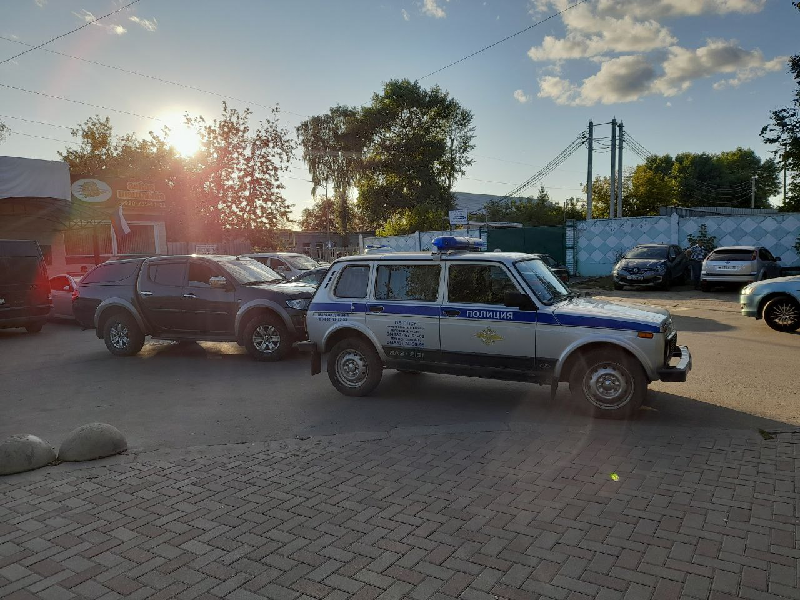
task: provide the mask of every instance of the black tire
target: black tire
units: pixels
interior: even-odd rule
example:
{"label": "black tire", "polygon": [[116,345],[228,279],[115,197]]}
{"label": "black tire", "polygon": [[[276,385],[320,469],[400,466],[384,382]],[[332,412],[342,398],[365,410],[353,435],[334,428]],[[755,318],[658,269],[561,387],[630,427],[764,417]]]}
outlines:
{"label": "black tire", "polygon": [[763,312],[763,317],[768,326],[776,331],[785,332],[792,332],[800,329],[800,304],[790,296],[786,295],[782,295],[771,299],[765,306]]}
{"label": "black tire", "polygon": [[26,325],[25,328],[28,333],[38,333],[42,330],[44,323],[39,321],[37,322],[32,322]]}
{"label": "black tire", "polygon": [[[620,419],[630,418],[638,410],[645,398],[648,383],[644,370],[638,361],[622,351],[604,349],[591,351],[579,358],[573,366],[569,376],[569,383],[573,401],[579,409],[590,412],[595,418]],[[617,396],[613,396],[614,388],[619,388]],[[598,385],[602,385],[603,389],[598,389]]]}
{"label": "black tire", "polygon": [[[369,342],[352,336],[338,342],[329,353],[327,359],[327,370],[330,381],[339,392],[348,396],[365,396],[371,393],[380,382],[382,376],[383,364],[373,345]],[[345,376],[351,372],[351,376]]]}
{"label": "black tire", "polygon": [[666,291],[670,290],[672,283],[672,279],[671,275],[668,270],[663,277],[659,289]]}
{"label": "black tire", "polygon": [[618,291],[624,289],[624,285],[620,284],[621,283],[614,282],[613,285],[613,289]]}
{"label": "black tire", "polygon": [[134,319],[129,313],[123,312],[119,312],[114,314],[106,320],[103,330],[103,336],[106,346],[110,353],[116,356],[132,356],[138,353],[142,349],[145,340],[145,336]]}
{"label": "black tire", "polygon": [[292,342],[288,330],[279,316],[267,313],[256,316],[247,323],[244,332],[244,345],[249,354],[255,359],[261,361],[273,362],[281,360],[285,357],[291,348]]}
{"label": "black tire", "polygon": [[679,285],[685,285],[689,279],[689,269],[684,269],[681,274],[677,279],[676,283]]}
{"label": "black tire", "polygon": [[711,289],[709,282],[702,280],[700,282],[700,290],[703,292],[709,292]]}

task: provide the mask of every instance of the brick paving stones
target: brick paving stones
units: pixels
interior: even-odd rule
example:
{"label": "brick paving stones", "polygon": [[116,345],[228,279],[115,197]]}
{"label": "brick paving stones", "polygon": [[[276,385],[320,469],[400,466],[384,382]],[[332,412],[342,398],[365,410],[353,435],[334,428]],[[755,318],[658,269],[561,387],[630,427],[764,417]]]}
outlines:
{"label": "brick paving stones", "polygon": [[211,598],[334,600],[340,598],[632,599],[799,598],[798,438],[790,433],[766,441],[754,432],[691,428],[633,427],[599,424],[590,428],[515,428],[505,431],[368,436],[203,448],[136,455],[69,468],[61,466],[0,479],[0,598]]}

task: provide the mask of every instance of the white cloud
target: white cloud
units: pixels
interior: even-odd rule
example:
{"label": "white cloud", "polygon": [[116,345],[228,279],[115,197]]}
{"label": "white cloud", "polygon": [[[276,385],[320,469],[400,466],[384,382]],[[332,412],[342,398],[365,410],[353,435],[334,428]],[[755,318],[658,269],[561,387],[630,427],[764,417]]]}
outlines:
{"label": "white cloud", "polygon": [[428,16],[436,18],[445,18],[446,14],[445,10],[438,4],[439,0],[424,0],[422,8],[422,13]]}
{"label": "white cloud", "polygon": [[668,101],[667,103],[666,101],[666,107],[672,107],[672,103]]}
{"label": "white cloud", "polygon": [[407,10],[403,9],[401,11],[404,21],[410,21],[410,16]]}
{"label": "white cloud", "polygon": [[728,76],[714,83],[715,90],[733,87],[782,68],[786,61],[785,57],[765,58],[761,51],[744,49],[735,41],[707,40],[706,45],[695,49],[683,47],[662,20],[669,18],[721,15],[730,13],[751,14],[762,11],[767,0],[600,0],[575,6],[573,0],[529,0],[531,14],[550,13],[574,6],[560,15],[566,31],[563,37],[545,36],[540,45],[529,48],[528,55],[533,61],[552,63],[540,71],[559,75],[563,61],[588,60],[600,64],[598,72],[579,83],[557,76],[542,76],[539,80],[539,96],[553,99],[558,104],[588,106],[599,103],[631,102],[648,95],[674,96],[683,93],[698,79],[722,75]]}
{"label": "white cloud", "polygon": [[35,4],[39,7],[41,8],[45,6],[46,5],[48,0],[34,0]]}
{"label": "white cloud", "polygon": [[687,91],[695,80],[722,74],[734,75],[715,84],[714,88],[719,90],[729,86],[736,86],[772,71],[780,70],[785,65],[787,57],[780,57],[767,61],[759,50],[748,51],[738,46],[735,41],[709,40],[705,46],[694,50],[677,47],[670,48],[668,56],[660,63],[655,63],[642,54],[628,55],[605,60],[597,73],[576,84],[558,76],[547,76],[539,79],[539,97],[549,98],[559,105],[582,106],[619,103],[635,101],[649,95],[675,96]]}
{"label": "white cloud", "polygon": [[108,24],[100,22],[97,22],[96,18],[92,12],[82,9],[80,13],[73,12],[72,14],[85,22],[105,29],[108,33],[116,35],[122,35],[126,33],[127,29],[121,25],[112,23]]}
{"label": "white cloud", "polygon": [[146,30],[150,32],[155,32],[158,26],[157,21],[155,18],[151,20],[149,19],[143,19],[139,17],[134,15],[129,17],[129,20],[139,25]]}
{"label": "white cloud", "polygon": [[528,102],[531,98],[527,95],[525,93],[522,89],[519,89],[514,92],[513,97],[519,102],[523,104]]}

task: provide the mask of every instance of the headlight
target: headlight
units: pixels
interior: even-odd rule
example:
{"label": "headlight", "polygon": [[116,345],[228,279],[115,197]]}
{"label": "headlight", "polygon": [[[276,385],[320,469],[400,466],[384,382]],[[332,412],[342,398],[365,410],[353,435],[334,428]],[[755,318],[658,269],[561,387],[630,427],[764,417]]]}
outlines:
{"label": "headlight", "polygon": [[294,299],[292,300],[287,300],[286,305],[291,308],[298,310],[306,310],[310,304],[311,300],[309,299]]}
{"label": "headlight", "polygon": [[753,293],[754,289],[754,288],[748,285],[744,287],[741,291],[741,295],[748,295]]}

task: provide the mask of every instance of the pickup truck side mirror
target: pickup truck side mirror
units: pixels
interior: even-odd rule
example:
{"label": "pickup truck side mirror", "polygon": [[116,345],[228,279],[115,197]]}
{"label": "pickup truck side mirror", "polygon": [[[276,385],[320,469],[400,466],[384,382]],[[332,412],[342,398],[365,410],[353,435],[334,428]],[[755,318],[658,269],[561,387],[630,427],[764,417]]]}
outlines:
{"label": "pickup truck side mirror", "polygon": [[534,311],[538,308],[528,295],[526,294],[514,291],[507,291],[504,295],[504,306],[509,307],[518,308],[522,310]]}
{"label": "pickup truck side mirror", "polygon": [[227,279],[223,276],[214,276],[209,279],[209,284],[211,288],[218,289],[227,289],[228,285]]}

